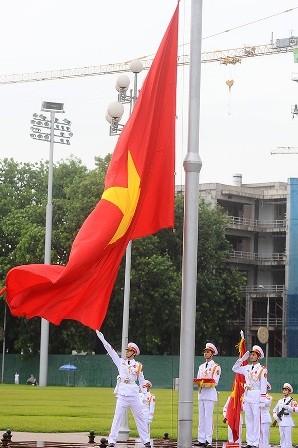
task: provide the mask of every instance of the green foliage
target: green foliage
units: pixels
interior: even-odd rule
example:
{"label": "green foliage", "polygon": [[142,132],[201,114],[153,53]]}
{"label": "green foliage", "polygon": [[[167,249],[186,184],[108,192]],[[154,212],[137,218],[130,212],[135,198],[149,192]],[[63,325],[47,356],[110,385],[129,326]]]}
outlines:
{"label": "green foliage", "polygon": [[[181,284],[184,198],[181,194],[175,198],[175,229],[163,229],[155,235],[132,241],[132,263],[130,291],[130,311],[129,336],[140,345],[143,354],[179,354]],[[0,163],[0,285],[4,284],[6,274],[13,266],[44,262],[45,217],[47,197],[48,163],[22,164],[10,159],[2,159]],[[197,349],[199,353],[207,339],[214,338],[217,345],[225,342],[225,329],[234,315],[240,296],[240,288],[244,281],[242,274],[235,270],[227,270],[227,262],[231,248],[225,236],[226,219],[219,208],[212,208],[203,201],[200,205],[199,216],[197,303]],[[72,244],[81,225],[100,199],[104,186],[104,181],[111,155],[104,158],[97,157],[95,168],[89,171],[80,160],[70,158],[55,165],[53,176],[52,263],[66,265]],[[63,321],[58,327],[50,325],[49,353],[63,354],[70,353],[72,349],[87,352],[103,352],[103,348],[93,331],[74,321]],[[39,345],[40,319],[36,318],[27,321],[21,318],[13,318],[8,312],[6,347],[10,353],[21,353],[25,356],[38,353]],[[109,341],[116,349],[120,349],[123,304],[125,259],[123,259],[112,294],[108,311],[102,330]],[[4,304],[0,300],[0,312],[4,313]]]}
{"label": "green foliage", "polygon": [[213,207],[201,200],[199,210],[198,262],[197,303],[197,321],[196,332],[198,343],[198,354],[202,351],[206,341],[210,339],[216,341],[217,346],[226,341],[225,338],[227,326],[234,315],[236,307],[240,300],[241,294],[241,288],[245,283],[245,276],[236,269],[227,269],[227,262],[232,248],[225,236],[226,218],[222,213],[221,207]]}

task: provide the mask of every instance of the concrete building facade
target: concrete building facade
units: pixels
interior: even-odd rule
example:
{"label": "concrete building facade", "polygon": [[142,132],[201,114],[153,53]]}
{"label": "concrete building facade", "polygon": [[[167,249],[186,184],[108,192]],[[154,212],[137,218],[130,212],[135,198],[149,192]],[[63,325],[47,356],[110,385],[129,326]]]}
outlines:
{"label": "concrete building facade", "polygon": [[[242,175],[235,175],[233,179],[233,185],[227,185],[215,183],[201,184],[199,188],[199,196],[207,202],[220,205],[228,215],[229,221],[226,231],[226,235],[233,247],[229,263],[247,274],[247,284],[243,291],[243,296],[238,312],[229,331],[232,340],[238,341],[239,337],[239,331],[244,329],[248,348],[257,343],[262,346],[268,357],[286,356],[291,357],[298,357],[298,179],[290,178],[287,183],[277,182],[250,184],[242,184]],[[260,343],[266,336],[266,331],[269,336],[268,343]],[[225,355],[230,355],[228,346],[225,350]]]}

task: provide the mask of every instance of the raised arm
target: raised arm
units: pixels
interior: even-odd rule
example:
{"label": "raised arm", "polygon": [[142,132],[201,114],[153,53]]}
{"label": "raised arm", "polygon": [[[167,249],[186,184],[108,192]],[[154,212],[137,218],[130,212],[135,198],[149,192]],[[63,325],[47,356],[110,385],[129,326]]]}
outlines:
{"label": "raised arm", "polygon": [[119,372],[120,364],[120,358],[116,352],[109,343],[105,340],[104,336],[100,331],[96,330],[96,333],[98,337],[102,343],[107,352],[112,359],[115,365],[117,366]]}
{"label": "raised arm", "polygon": [[250,354],[250,353],[248,350],[242,357],[237,360],[232,368],[232,370],[236,373],[240,373],[244,374],[245,370],[245,369],[241,364],[249,358]]}

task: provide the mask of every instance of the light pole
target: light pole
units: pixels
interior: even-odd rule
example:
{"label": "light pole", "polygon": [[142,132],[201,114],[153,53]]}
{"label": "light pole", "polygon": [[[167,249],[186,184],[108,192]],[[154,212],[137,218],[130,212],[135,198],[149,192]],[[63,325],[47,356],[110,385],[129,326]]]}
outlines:
{"label": "light pole", "polygon": [[[268,366],[269,345],[269,309],[270,301],[269,303],[270,298],[269,291],[267,293],[267,301],[266,320],[266,327],[267,331],[264,339],[266,340],[266,351],[265,358],[266,366]],[[262,285],[258,285],[259,288],[265,290],[264,286]]]}
{"label": "light pole", "polygon": [[[118,92],[118,101],[110,104],[107,110],[106,118],[110,125],[110,135],[120,135],[121,132],[124,126],[120,122],[124,112],[124,108],[123,104],[130,104],[130,115],[131,113],[138,95],[137,78],[138,74],[143,70],[143,64],[140,60],[135,60],[130,63],[130,68],[134,75],[134,89],[130,91],[130,95],[126,95],[130,82],[128,75],[120,75],[117,79],[116,84],[116,88]],[[124,298],[123,305],[123,316],[122,335],[121,354],[124,359],[125,357],[125,352],[128,342],[129,314],[130,290],[131,262],[132,243],[130,240],[126,248],[125,263]],[[119,441],[127,441],[129,437],[128,416],[128,412],[126,411],[123,416],[118,438]]]}
{"label": "light pole", "polygon": [[[30,135],[33,139],[50,142],[49,159],[46,216],[44,264],[51,264],[51,248],[52,226],[52,199],[53,177],[53,155],[54,143],[70,145],[70,139],[73,135],[70,129],[71,122],[66,119],[60,121],[55,117],[55,113],[64,113],[64,103],[44,102],[42,104],[41,111],[50,113],[50,119],[46,115],[34,113],[31,122],[31,129],[32,133]],[[47,386],[48,356],[49,328],[49,322],[42,318],[41,323],[40,354],[39,383],[40,386]]]}

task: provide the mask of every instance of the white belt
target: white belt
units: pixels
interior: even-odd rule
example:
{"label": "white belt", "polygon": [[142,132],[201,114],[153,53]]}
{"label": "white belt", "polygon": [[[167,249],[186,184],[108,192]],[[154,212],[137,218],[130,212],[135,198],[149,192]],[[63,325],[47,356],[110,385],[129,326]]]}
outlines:
{"label": "white belt", "polygon": [[128,379],[119,378],[118,381],[122,383],[129,384],[136,384],[136,383],[135,381],[131,381]]}
{"label": "white belt", "polygon": [[245,389],[248,390],[260,390],[260,388],[252,386],[246,386]]}

